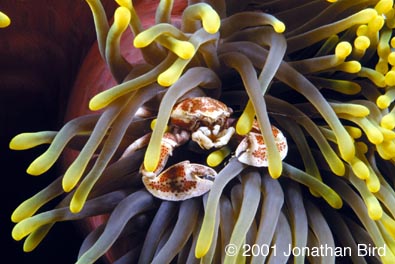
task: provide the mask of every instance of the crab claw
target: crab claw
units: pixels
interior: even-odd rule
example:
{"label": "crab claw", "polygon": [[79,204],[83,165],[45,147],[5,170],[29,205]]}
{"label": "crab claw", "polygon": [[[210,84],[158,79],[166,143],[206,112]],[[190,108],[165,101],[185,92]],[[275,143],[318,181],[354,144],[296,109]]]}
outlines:
{"label": "crab claw", "polygon": [[215,170],[206,166],[199,164],[192,164],[188,161],[184,161],[171,166],[156,177],[151,177],[143,175],[143,182],[147,190],[154,196],[163,200],[178,201],[184,200],[202,195],[210,190],[213,183],[213,181],[217,174]]}
{"label": "crab claw", "polygon": [[[235,154],[239,161],[245,164],[250,165],[256,167],[268,167],[267,150],[263,137],[260,133],[249,132],[245,138],[241,141],[236,150]],[[288,147],[286,139],[281,131],[277,127],[272,126],[272,130],[278,150],[280,154],[281,159],[284,159],[286,156],[288,151]]]}

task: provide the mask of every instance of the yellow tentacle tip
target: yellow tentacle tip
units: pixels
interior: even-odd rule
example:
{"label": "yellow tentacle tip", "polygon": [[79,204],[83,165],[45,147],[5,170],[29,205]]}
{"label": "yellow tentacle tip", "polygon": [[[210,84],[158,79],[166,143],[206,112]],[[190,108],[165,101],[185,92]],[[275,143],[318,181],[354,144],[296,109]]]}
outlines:
{"label": "yellow tentacle tip", "polygon": [[19,212],[21,211],[17,210],[18,208],[15,210],[14,211],[11,216],[11,220],[13,223],[17,223],[24,219],[25,219],[25,213],[23,212]]}
{"label": "yellow tentacle tip", "polygon": [[325,199],[331,207],[335,209],[339,209],[342,208],[343,204],[343,201],[339,195],[335,192],[329,197],[324,197]]}
{"label": "yellow tentacle tip", "polygon": [[23,229],[23,225],[21,228],[21,225],[23,222],[20,223],[18,223],[13,229],[11,234],[13,239],[17,241],[18,241],[22,240],[25,236],[23,230],[20,229]]}
{"label": "yellow tentacle tip", "polygon": [[269,158],[269,162],[268,171],[270,176],[274,179],[276,179],[280,177],[282,173],[282,166],[281,159],[279,163],[280,164],[275,164],[271,165],[270,163],[270,159]]}
{"label": "yellow tentacle tip", "polygon": [[395,86],[395,71],[391,70],[390,71],[389,70],[385,76],[385,79],[384,80],[386,85],[391,86]]}
{"label": "yellow tentacle tip", "polygon": [[158,42],[181,58],[182,59],[186,60],[192,58],[195,54],[196,50],[192,43],[191,43],[187,41],[183,41],[171,36],[164,35],[157,38]]}
{"label": "yellow tentacle tip", "polygon": [[70,179],[67,179],[70,177],[64,177],[62,183],[62,187],[65,192],[71,192],[76,185],[78,183]]}
{"label": "yellow tentacle tip", "polygon": [[11,216],[11,221],[15,223],[17,223],[33,215],[36,210],[31,205],[31,199],[28,199],[18,206],[14,211]]}
{"label": "yellow tentacle tip", "polygon": [[149,172],[153,172],[157,167],[159,163],[160,159],[160,153],[158,152],[149,145],[146,151],[143,163],[144,167],[145,170]]}
{"label": "yellow tentacle tip", "polygon": [[375,203],[371,205],[371,204],[368,203],[367,206],[368,210],[368,214],[371,219],[376,221],[381,219],[383,213],[382,209],[380,205]]}
{"label": "yellow tentacle tip", "polygon": [[253,125],[253,119],[250,118],[244,115],[242,115],[239,119],[236,124],[236,133],[239,135],[245,135],[250,132]]}
{"label": "yellow tentacle tip", "polygon": [[30,236],[29,239],[25,240],[23,247],[23,251],[29,253],[27,252],[32,252],[38,245],[41,241],[40,238],[35,237],[34,236],[32,240]]}
{"label": "yellow tentacle tip", "polygon": [[7,27],[11,24],[11,20],[10,19],[7,15],[2,12],[0,12],[0,28],[4,28]]}
{"label": "yellow tentacle tip", "polygon": [[160,85],[164,87],[168,87],[175,83],[178,78],[177,77],[177,72],[171,70],[171,69],[164,72],[159,75],[157,81]]}
{"label": "yellow tentacle tip", "polygon": [[335,53],[336,56],[340,58],[338,59],[344,59],[349,55],[351,54],[352,50],[352,45],[348,42],[344,41],[342,42],[341,42],[336,46]]}
{"label": "yellow tentacle tip", "polygon": [[368,151],[369,150],[367,144],[363,142],[356,142],[355,145],[358,152],[362,154],[366,154]]}
{"label": "yellow tentacle tip", "polygon": [[28,149],[35,146],[35,143],[33,146],[31,143],[31,133],[24,133],[17,135],[11,139],[9,147],[14,150],[23,150]]}
{"label": "yellow tentacle tip", "polygon": [[384,26],[385,22],[384,16],[378,15],[376,10],[375,10],[377,15],[373,17],[373,19],[368,23],[368,27],[371,32],[377,32]]}
{"label": "yellow tentacle tip", "polygon": [[380,190],[381,186],[380,181],[376,178],[378,177],[370,177],[370,178],[366,180],[366,185],[368,189],[371,193],[376,193]]}
{"label": "yellow tentacle tip", "polygon": [[219,15],[217,14],[215,10],[210,7],[204,10],[201,15],[202,15],[202,25],[206,32],[210,33],[211,34],[215,34],[219,30],[221,22]]}
{"label": "yellow tentacle tip", "polygon": [[190,6],[185,10],[183,16],[187,19],[200,19],[202,23],[202,25],[205,31],[211,34],[213,34],[217,33],[220,27],[221,21],[219,16],[215,10],[209,5],[205,3],[199,3]]}
{"label": "yellow tentacle tip", "polygon": [[31,146],[30,142],[31,142],[30,138],[31,133],[21,133],[23,134],[19,134],[13,138],[11,140],[9,144],[9,148],[13,150],[22,150],[29,149]]}
{"label": "yellow tentacle tip", "polygon": [[199,238],[203,235],[199,235],[198,242],[195,248],[195,257],[198,259],[200,259],[206,255],[210,248],[210,243],[199,243]]}
{"label": "yellow tentacle tip", "polygon": [[142,48],[146,47],[152,43],[158,37],[158,33],[155,31],[155,27],[152,27],[136,35],[133,41],[133,43],[134,47],[138,48]]}
{"label": "yellow tentacle tip", "polygon": [[[157,119],[156,118],[152,120],[150,124],[150,129],[153,131],[157,123]],[[169,132],[170,130],[169,126],[167,126],[166,125],[165,132]]]}
{"label": "yellow tentacle tip", "polygon": [[162,86],[166,87],[170,86],[176,82],[180,77],[181,76],[183,67],[178,63],[176,61],[174,64],[165,71],[158,75],[157,82]]}
{"label": "yellow tentacle tip", "polygon": [[387,58],[388,63],[393,66],[395,65],[395,52],[390,52]]}
{"label": "yellow tentacle tip", "polygon": [[144,169],[148,172],[153,172],[157,166],[157,163],[154,162],[154,160],[147,158],[148,159],[144,159]]}
{"label": "yellow tentacle tip", "polygon": [[370,45],[370,39],[368,37],[364,36],[358,36],[354,41],[354,46],[359,50],[365,51]]}
{"label": "yellow tentacle tip", "polygon": [[222,163],[225,158],[231,153],[231,150],[227,147],[223,147],[223,148],[216,150],[209,154],[206,161],[207,163],[210,167],[215,167]]}
{"label": "yellow tentacle tip", "polygon": [[362,135],[362,130],[360,128],[352,126],[345,126],[345,128],[350,135],[353,139],[357,139],[361,137]]}
{"label": "yellow tentacle tip", "polygon": [[392,130],[395,126],[395,115],[390,113],[385,115],[384,115],[381,120],[380,125],[385,128],[388,129]]}
{"label": "yellow tentacle tip", "polygon": [[386,95],[382,95],[378,97],[376,101],[377,106],[381,109],[384,109],[388,107],[391,103],[391,98],[390,98]]}
{"label": "yellow tentacle tip", "polygon": [[180,58],[185,60],[193,57],[196,51],[195,48],[190,42],[186,41],[180,41],[174,40],[172,51],[180,57]]}
{"label": "yellow tentacle tip", "polygon": [[241,135],[245,135],[250,132],[253,126],[253,124],[255,116],[255,111],[251,101],[248,101],[248,102],[242,114],[238,120],[235,128],[237,134]]}
{"label": "yellow tentacle tip", "polygon": [[30,164],[26,171],[27,173],[31,175],[36,176],[40,175],[44,173],[50,168],[52,164],[49,164],[48,161],[48,157],[44,154],[40,156]]}
{"label": "yellow tentacle tip", "polygon": [[203,20],[203,27],[207,32],[211,34],[215,34],[219,30],[220,26],[220,20],[218,15],[214,16],[209,19]]}
{"label": "yellow tentacle tip", "polygon": [[143,33],[145,32],[143,32],[139,34],[134,38],[133,42],[133,46],[136,48],[143,48],[149,45],[149,44],[146,40],[145,38],[144,40],[144,36]]}
{"label": "yellow tentacle tip", "polygon": [[102,109],[107,106],[110,102],[111,98],[110,98],[109,94],[111,90],[106,90],[94,96],[89,102],[89,109],[93,111],[96,111]]}
{"label": "yellow tentacle tip", "polygon": [[357,73],[361,71],[362,67],[360,63],[361,62],[355,61],[349,61],[342,63],[339,67],[339,69],[345,72],[350,73]]}
{"label": "yellow tentacle tip", "polygon": [[153,131],[155,127],[157,122],[157,119],[156,118],[152,120],[150,124],[151,131],[152,129]]}
{"label": "yellow tentacle tip", "polygon": [[356,158],[355,159],[351,164],[352,169],[355,175],[359,178],[364,180],[369,178],[370,173],[368,168],[365,163],[364,163],[360,160]]}
{"label": "yellow tentacle tip", "polygon": [[195,250],[195,257],[198,259],[200,259],[207,253],[202,250],[197,248]]}
{"label": "yellow tentacle tip", "polygon": [[339,176],[343,176],[345,173],[345,168],[344,163],[340,161],[341,162],[339,162],[333,165],[331,163],[330,165],[331,170],[334,174],[335,172],[335,175]]}
{"label": "yellow tentacle tip", "polygon": [[375,7],[374,7],[379,14],[383,14],[389,12],[392,8],[393,4],[393,0],[380,0],[376,5]]}
{"label": "yellow tentacle tip", "polygon": [[341,209],[343,205],[343,202],[339,196],[339,200],[333,201],[335,202],[329,204],[335,209]]}
{"label": "yellow tentacle tip", "polygon": [[67,170],[64,175],[62,181],[62,187],[65,192],[70,192],[77,184],[81,178],[83,173],[81,170],[80,164],[76,163],[73,163]]}
{"label": "yellow tentacle tip", "polygon": [[9,144],[9,148],[13,150],[24,150],[32,148],[42,144],[46,144],[51,143],[57,132],[51,131],[41,131],[43,132],[26,133],[22,133],[17,135],[13,138],[11,140]]}
{"label": "yellow tentacle tip", "polygon": [[280,21],[276,21],[273,25],[273,27],[275,31],[275,32],[279,33],[283,33],[285,31],[286,27],[284,23]]}
{"label": "yellow tentacle tip", "polygon": [[74,195],[70,203],[70,207],[69,208],[71,212],[75,214],[80,212],[82,210],[85,203],[85,201],[80,201],[80,200],[75,198],[75,196]]}
{"label": "yellow tentacle tip", "polygon": [[357,36],[366,36],[368,33],[368,28],[366,24],[365,24],[358,26],[356,33]]}
{"label": "yellow tentacle tip", "polygon": [[115,23],[120,27],[124,27],[128,25],[130,21],[131,17],[131,14],[128,8],[121,6],[116,9],[114,15],[114,23]]}

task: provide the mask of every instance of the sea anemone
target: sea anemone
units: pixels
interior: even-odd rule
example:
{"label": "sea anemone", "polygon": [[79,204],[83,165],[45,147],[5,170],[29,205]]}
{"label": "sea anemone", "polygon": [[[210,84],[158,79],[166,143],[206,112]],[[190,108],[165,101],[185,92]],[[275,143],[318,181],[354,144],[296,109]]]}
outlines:
{"label": "sea anemone", "polygon": [[[93,225],[79,252],[77,263],[93,263],[108,251],[117,251],[110,258],[115,263],[196,263],[261,263],[272,262],[285,263],[291,259],[296,263],[317,262],[334,263],[337,257],[352,259],[356,264],[374,260],[389,263],[395,263],[395,199],[393,170],[395,157],[395,67],[395,39],[391,36],[395,24],[395,10],[393,1],[386,0],[364,1],[203,1],[176,2],[161,0],[158,4],[153,25],[143,25],[131,1],[119,1],[110,26],[100,0],[87,0],[94,17],[99,52],[118,84],[93,96],[88,103],[92,113],[71,119],[60,130],[19,134],[11,140],[10,147],[17,150],[27,149],[49,143],[48,149],[28,166],[27,172],[32,175],[41,175],[51,168],[67,147],[79,152],[62,175],[46,188],[21,204],[11,216],[16,224],[11,235],[17,240],[25,238],[24,251],[31,251],[39,244],[56,222],[99,216],[100,223]],[[233,109],[231,118],[237,135],[223,148],[215,150],[203,150],[190,141],[174,150],[168,165],[187,160],[213,167],[218,173],[209,192],[202,196],[175,202],[156,198],[142,185],[140,167],[149,172],[155,171],[161,158],[161,142],[168,127],[171,110],[180,100],[203,96],[217,99]],[[254,128],[255,123],[263,138],[267,156],[267,168],[243,164],[234,153],[238,143]],[[122,37],[130,33],[128,29],[133,33],[133,46],[141,51],[143,60],[129,58],[121,48]],[[288,153],[284,160],[280,154],[272,130],[274,124],[287,138]],[[52,211],[39,210],[44,205],[62,195],[62,200]],[[175,3],[182,5],[182,16],[171,14]],[[304,250],[304,254],[288,253],[288,248]],[[144,145],[148,133],[149,143]]]}

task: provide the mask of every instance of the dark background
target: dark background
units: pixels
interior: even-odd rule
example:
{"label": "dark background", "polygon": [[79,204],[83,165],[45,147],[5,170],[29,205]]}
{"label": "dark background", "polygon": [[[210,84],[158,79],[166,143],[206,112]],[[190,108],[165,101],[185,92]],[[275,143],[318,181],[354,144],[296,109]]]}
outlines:
{"label": "dark background", "polygon": [[[20,133],[47,130],[58,130],[62,125],[63,116],[66,109],[68,96],[83,58],[95,40],[95,34],[91,12],[84,0],[34,0],[30,1],[22,0],[1,0],[0,5],[0,10],[8,15],[12,21],[9,27],[0,29],[0,166],[1,170],[0,237],[2,259],[10,263],[75,263],[82,240],[82,235],[77,226],[71,223],[57,223],[44,240],[33,252],[27,253],[23,252],[23,240],[18,242],[13,240],[11,236],[11,231],[14,225],[10,219],[13,210],[22,202],[42,189],[55,179],[60,174],[56,167],[47,173],[37,177],[28,175],[25,171],[29,164],[47,148],[41,147],[25,151],[15,151],[9,150],[8,145],[11,138]],[[113,13],[115,1],[103,1],[109,14]]]}

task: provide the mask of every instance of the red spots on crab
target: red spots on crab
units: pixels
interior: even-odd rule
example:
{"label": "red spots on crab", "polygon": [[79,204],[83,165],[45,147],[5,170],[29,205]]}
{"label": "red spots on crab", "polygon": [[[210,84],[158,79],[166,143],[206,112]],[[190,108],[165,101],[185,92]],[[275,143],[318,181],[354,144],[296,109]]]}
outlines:
{"label": "red spots on crab", "polygon": [[213,113],[217,111],[227,111],[228,107],[220,101],[213,99],[209,97],[196,97],[192,98],[189,98],[179,103],[176,107],[177,108],[178,107],[182,110],[191,114],[202,113]]}
{"label": "red spots on crab", "polygon": [[167,158],[170,154],[170,153],[169,149],[165,146],[162,145],[161,148],[160,157],[160,161],[159,163],[163,162],[163,160],[167,159]]}
{"label": "red spots on crab", "polygon": [[282,141],[280,142],[276,142],[277,147],[279,152],[281,153],[288,150],[288,146],[287,146],[286,142]]}
{"label": "red spots on crab", "polygon": [[[260,133],[250,132],[240,143],[236,150],[236,155],[239,161],[248,165],[259,167],[268,167],[268,160],[267,149],[263,137]],[[280,130],[272,125],[272,131],[278,151],[279,151],[281,159],[285,158],[288,152],[288,148],[286,139]]]}
{"label": "red spots on crab", "polygon": [[280,130],[273,126],[271,127],[272,129],[272,131],[274,138],[278,138],[279,133],[282,133],[279,131]]}
{"label": "red spots on crab", "polygon": [[259,148],[251,152],[251,154],[254,158],[263,160],[267,160],[267,151],[266,147],[259,147]]}
{"label": "red spots on crab", "polygon": [[[253,134],[254,137],[258,144],[263,145],[265,144],[264,140],[262,135],[258,134]],[[264,149],[266,149],[265,147]]]}
{"label": "red spots on crab", "polygon": [[217,124],[222,126],[226,124],[226,119],[232,114],[232,110],[223,103],[215,99],[208,97],[195,97],[193,98],[188,98],[176,104],[172,111],[170,120],[171,124],[192,131],[198,129],[199,123],[203,123],[206,126],[211,127]]}
{"label": "red spots on crab", "polygon": [[152,182],[148,184],[153,190],[157,190],[163,192],[170,192],[176,196],[180,193],[184,193],[196,188],[197,182],[192,180],[187,180],[185,176],[186,176],[186,172],[184,166],[172,166],[158,177],[158,181]]}
{"label": "red spots on crab", "polygon": [[211,189],[212,183],[210,179],[214,179],[217,174],[215,170],[206,166],[199,164],[192,164],[188,161],[184,161],[171,166],[167,169],[158,175],[151,177],[143,172],[143,182],[149,192],[159,198],[165,200],[178,201],[187,199],[202,195]]}

